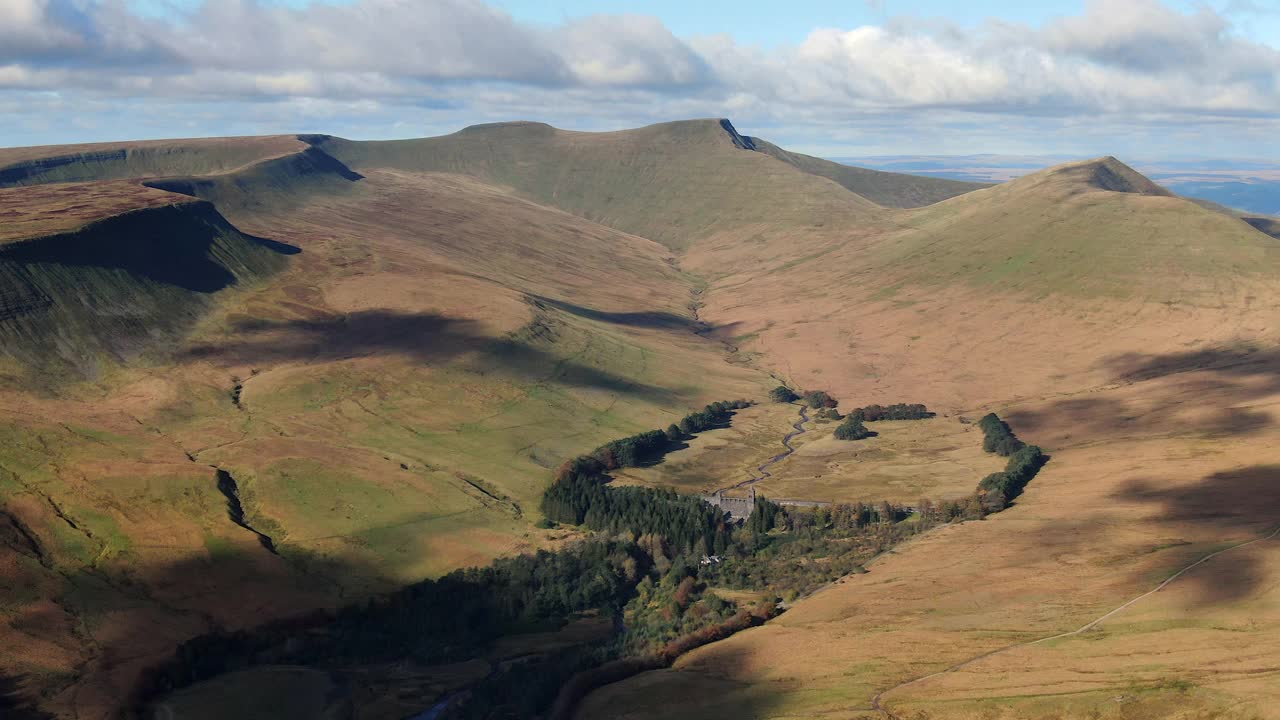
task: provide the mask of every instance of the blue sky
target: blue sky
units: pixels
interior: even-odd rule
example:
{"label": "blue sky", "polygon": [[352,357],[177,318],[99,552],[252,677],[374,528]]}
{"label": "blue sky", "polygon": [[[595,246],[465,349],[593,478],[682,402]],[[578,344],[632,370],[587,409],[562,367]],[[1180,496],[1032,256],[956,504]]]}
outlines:
{"label": "blue sky", "polygon": [[1280,157],[1280,0],[1057,0],[1030,2],[915,0],[791,0],[783,4],[750,0],[732,3],[689,0],[367,0],[315,3],[296,0],[0,0],[0,145],[49,144],[143,137],[318,132],[362,138],[422,136],[498,119],[535,119],[574,129],[605,130],[689,117],[730,117],[740,129],[807,152],[824,155],[1020,153],[1140,157]]}

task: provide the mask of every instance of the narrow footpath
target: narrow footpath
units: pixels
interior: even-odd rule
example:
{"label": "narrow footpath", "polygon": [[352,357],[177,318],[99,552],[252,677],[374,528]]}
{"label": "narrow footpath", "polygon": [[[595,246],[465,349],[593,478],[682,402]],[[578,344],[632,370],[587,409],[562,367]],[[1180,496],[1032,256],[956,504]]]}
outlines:
{"label": "narrow footpath", "polygon": [[1213,552],[1202,557],[1174,573],[1153,589],[1126,602],[1084,625],[1078,629],[1004,647],[973,657],[943,670],[906,681],[878,693],[872,698],[871,709],[875,710],[891,720],[901,720],[900,716],[883,705],[884,696],[906,687],[937,677],[954,672],[989,657],[1019,648],[1032,646],[1057,639],[1079,635],[1095,627],[1106,620],[1144,599],[1159,592],[1192,569],[1224,553],[1277,538],[1280,534],[1280,526],[1269,534]]}

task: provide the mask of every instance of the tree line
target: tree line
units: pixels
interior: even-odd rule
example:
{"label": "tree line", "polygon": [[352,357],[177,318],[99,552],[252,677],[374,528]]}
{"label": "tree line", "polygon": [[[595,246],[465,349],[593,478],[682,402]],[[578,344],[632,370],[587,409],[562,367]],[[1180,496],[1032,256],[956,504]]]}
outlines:
{"label": "tree line", "polygon": [[998,511],[1019,495],[1049,459],[1039,446],[1026,444],[1016,437],[1009,426],[994,413],[989,413],[977,423],[984,433],[983,447],[985,451],[1010,458],[1004,471],[993,473],[983,478],[979,485],[986,507],[992,511]]}
{"label": "tree line", "polygon": [[923,404],[911,404],[899,403],[886,406],[875,404],[857,408],[848,414],[842,424],[835,430],[834,437],[841,440],[859,440],[871,437],[877,434],[865,427],[865,423],[886,420],[914,420],[931,418],[936,415]]}
{"label": "tree line", "polygon": [[670,425],[664,430],[653,430],[611,441],[592,452],[589,456],[599,461],[608,470],[638,466],[658,460],[671,450],[677,449],[685,438],[707,430],[724,427],[729,423],[733,411],[751,406],[751,401],[741,400],[719,401],[707,405],[701,410],[687,415],[678,422]]}
{"label": "tree line", "polygon": [[979,420],[978,426],[984,433],[983,447],[984,451],[1006,457],[1011,455],[1023,447],[1023,443],[1017,438],[1008,425],[994,413],[988,413]]}
{"label": "tree line", "polygon": [[[610,486],[609,470],[652,458],[672,441],[668,431],[649,431],[611,442],[560,465],[541,502],[546,519],[593,530],[591,537],[558,551],[500,559],[485,567],[460,570],[363,603],[268,624],[250,631],[208,634],[183,644],[169,661],[153,669],[138,688],[139,705],[170,690],[255,664],[359,665],[408,659],[429,665],[474,657],[498,637],[516,632],[557,627],[586,611],[618,616],[626,630],[603,643],[572,648],[501,668],[475,687],[470,701],[448,711],[451,718],[527,717],[572,705],[574,687],[584,691],[604,680],[667,664],[681,652],[772,616],[777,597],[792,599],[860,569],[867,559],[910,536],[944,522],[980,518],[1014,498],[1047,459],[1035,446],[1018,446],[1004,471],[987,477],[972,497],[936,504],[923,499],[915,509],[887,502],[843,504],[813,508],[783,507],[760,495],[747,522],[731,524],[723,512],[698,498],[660,489]],[[706,429],[728,421],[732,411],[750,403],[736,401],[709,405],[672,426]],[[714,586],[764,591],[762,603],[750,611],[714,594]],[[870,413],[875,417],[928,412],[922,406],[898,405]],[[1002,421],[984,419],[980,424],[989,435],[1013,434]]]}

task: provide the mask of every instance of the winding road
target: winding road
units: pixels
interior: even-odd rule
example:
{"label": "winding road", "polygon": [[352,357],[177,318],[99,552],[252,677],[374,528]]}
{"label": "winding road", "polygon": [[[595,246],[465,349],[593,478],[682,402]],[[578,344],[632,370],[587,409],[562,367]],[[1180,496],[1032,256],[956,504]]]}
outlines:
{"label": "winding road", "polygon": [[749,486],[773,476],[767,469],[793,454],[796,450],[791,444],[792,439],[808,431],[803,427],[810,419],[807,413],[807,408],[802,403],[790,403],[800,407],[800,419],[792,425],[793,431],[783,436],[782,443],[786,449],[783,453],[776,455],[756,468],[756,475],[742,482],[724,488],[720,491],[734,490]]}
{"label": "winding road", "polygon": [[885,695],[915,684],[956,671],[986,658],[1015,649],[1039,644],[1062,638],[1075,636],[1087,631],[1144,599],[1162,590],[1183,575],[1198,566],[1224,553],[1258,543],[1274,539],[1280,535],[1280,525],[1270,534],[1237,544],[1206,555],[1174,573],[1153,589],[1133,598],[1075,630],[1049,636],[996,649],[971,658],[940,671],[904,682],[880,692],[872,698],[871,707],[891,720],[900,720],[900,716],[883,706],[882,701]]}

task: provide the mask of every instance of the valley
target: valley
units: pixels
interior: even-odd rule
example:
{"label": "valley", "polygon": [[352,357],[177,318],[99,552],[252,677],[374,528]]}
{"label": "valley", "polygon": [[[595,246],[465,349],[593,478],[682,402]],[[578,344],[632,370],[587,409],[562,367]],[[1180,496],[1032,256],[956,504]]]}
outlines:
{"label": "valley", "polygon": [[[1065,164],[992,187],[840,167],[742,134],[727,120],[696,120],[609,133],[567,132],[534,122],[487,125],[422,140],[363,142],[316,135],[0,151],[0,561],[1,675],[15,678],[23,698],[54,718],[109,718],[134,702],[139,680],[187,641],[360,605],[468,567],[486,567],[541,550],[569,555],[583,542],[638,541],[660,529],[548,515],[545,497],[563,463],[638,432],[661,430],[714,401],[753,400],[710,430],[678,433],[658,459],[607,469],[606,495],[665,498],[661,491],[899,507],[871,524],[807,526],[822,508],[784,506],[785,528],[708,528],[743,545],[743,573],[762,572],[759,588],[725,582],[734,563],[708,568],[672,619],[658,619],[680,583],[616,568],[618,585],[554,615],[568,620],[604,605],[652,624],[657,647],[737,617],[741,628],[586,693],[572,718],[822,717],[827,718],[1272,718],[1280,704],[1277,406],[1277,240],[1239,217],[1179,198],[1112,157]],[[1006,461],[984,450],[978,420],[991,411],[1052,458],[1009,505],[977,511],[975,488]],[[837,421],[767,397],[776,385],[830,392],[843,412],[875,403],[925,402],[936,418],[868,422],[869,439],[836,440]],[[488,676],[441,652],[441,677],[405,679],[427,689],[378,716],[320,702],[303,713],[368,718],[418,711]],[[768,551],[785,558],[801,528],[812,529],[835,576],[774,571]],[[271,669],[306,698],[336,693],[332,676]],[[791,595],[776,618],[745,600],[733,605],[731,591]],[[172,717],[202,717],[175,708],[215,686],[196,685],[167,700]],[[651,545],[632,562],[674,563],[683,552],[655,553]],[[494,626],[476,647],[522,641]],[[921,522],[922,500],[958,513]],[[689,541],[690,558],[719,552]],[[691,606],[707,616],[678,627]]]}

